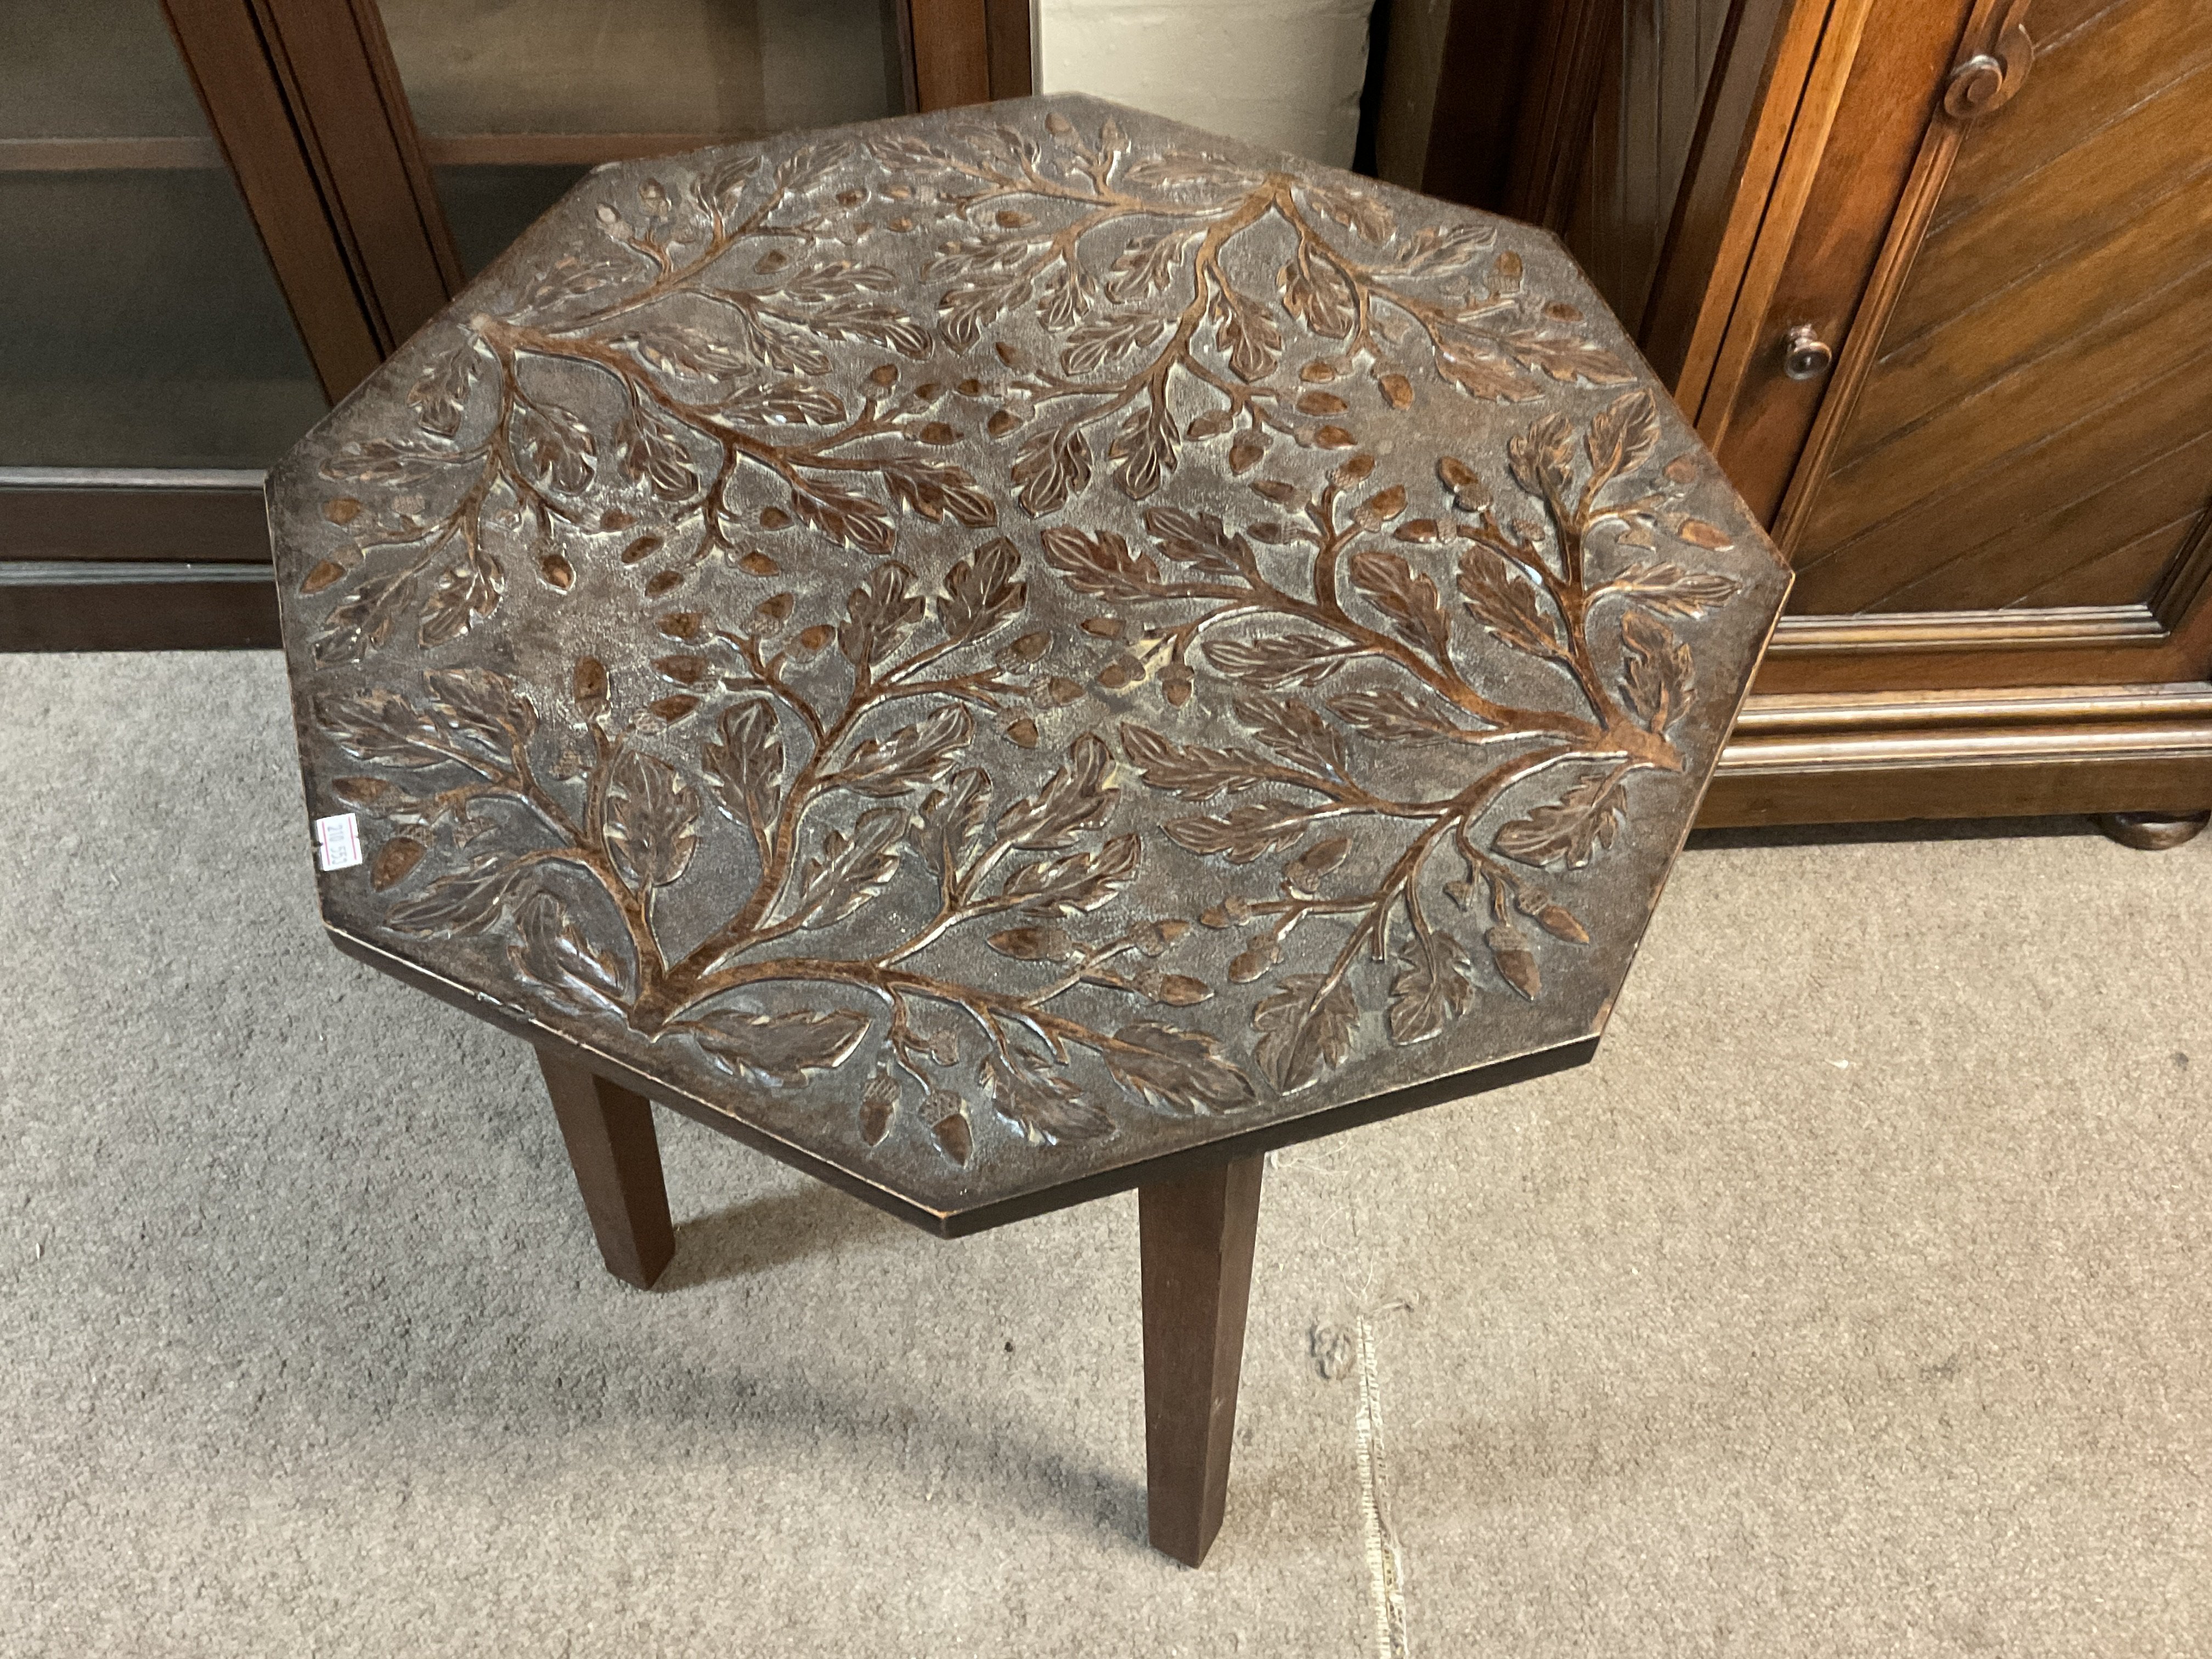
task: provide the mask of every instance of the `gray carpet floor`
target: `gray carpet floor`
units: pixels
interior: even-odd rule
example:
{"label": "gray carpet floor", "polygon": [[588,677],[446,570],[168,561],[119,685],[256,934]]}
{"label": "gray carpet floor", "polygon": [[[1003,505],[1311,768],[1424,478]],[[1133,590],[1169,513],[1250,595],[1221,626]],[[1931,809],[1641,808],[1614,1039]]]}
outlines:
{"label": "gray carpet floor", "polygon": [[[682,1121],[662,1118],[680,1249],[663,1289],[634,1292],[601,1271],[523,1047],[341,957],[319,936],[279,661],[255,654],[0,659],[0,1651],[10,1655],[2158,1655],[2211,1652],[2212,1097],[2212,838],[2157,856],[2057,830],[1703,845],[1684,858],[1599,1060],[1587,1070],[1285,1152],[1267,1177],[1229,1519],[1204,1570],[1175,1567],[1144,1545],[1134,1200],[1124,1196],[954,1244],[932,1240]],[[1388,1574],[1365,1547],[1370,1493]]]}

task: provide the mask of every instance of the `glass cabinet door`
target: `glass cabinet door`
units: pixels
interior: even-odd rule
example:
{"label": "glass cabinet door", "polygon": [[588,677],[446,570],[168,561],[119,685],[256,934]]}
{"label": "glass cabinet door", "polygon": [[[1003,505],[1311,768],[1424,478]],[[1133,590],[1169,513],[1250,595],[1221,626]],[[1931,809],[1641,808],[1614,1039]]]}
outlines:
{"label": "glass cabinet door", "polygon": [[155,0],[0,0],[0,468],[260,469],[283,453],[325,409],[325,400],[259,240]]}
{"label": "glass cabinet door", "polygon": [[896,13],[885,0],[380,0],[380,17],[464,265],[478,270],[588,168],[602,161],[667,153],[792,129],[866,120],[903,112]]}

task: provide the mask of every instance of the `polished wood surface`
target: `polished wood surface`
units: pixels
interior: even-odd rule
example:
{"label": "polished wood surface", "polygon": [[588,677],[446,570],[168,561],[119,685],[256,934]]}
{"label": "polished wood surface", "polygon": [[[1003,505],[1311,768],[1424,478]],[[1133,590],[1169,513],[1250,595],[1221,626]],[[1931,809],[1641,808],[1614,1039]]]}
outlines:
{"label": "polished wood surface", "polygon": [[[1112,1177],[1143,1185],[1156,1163],[1338,1109],[1383,1110],[1581,1042],[1601,1019],[1777,609],[1785,580],[1772,552],[1555,242],[1534,234],[1092,101],[1002,104],[989,126],[948,115],[624,165],[569,198],[283,463],[270,484],[289,649],[317,815],[352,810],[377,852],[362,870],[325,873],[325,921],[653,1077],[655,1098],[691,1096],[951,1231]],[[816,250],[866,246],[866,277],[793,259],[783,244],[803,229]],[[957,185],[964,211],[878,222],[879,206]],[[1257,287],[1242,265],[1279,228],[1305,252]],[[1054,293],[1115,289],[1113,330]],[[803,380],[751,379],[757,354],[809,368]],[[949,220],[974,228],[980,252],[944,252]]]}
{"label": "polished wood surface", "polygon": [[2212,119],[2212,10],[2174,0],[2122,0],[2039,46],[2033,70],[2004,110],[1973,124],[1934,201],[1863,384],[1836,434],[1796,538],[1796,612],[1912,611],[2141,601],[2182,547],[2212,492],[2203,362],[2212,361],[2212,172],[2201,138]]}
{"label": "polished wood surface", "polygon": [[1601,76],[1592,125],[1563,235],[1616,314],[1632,322],[1644,315],[1705,100],[1709,79],[1742,0],[1633,0],[1623,11]]}
{"label": "polished wood surface", "polygon": [[1200,1565],[1218,1531],[1224,1510],[1264,1160],[1254,1156],[1139,1190],[1148,1527],[1152,1546],[1188,1566]]}
{"label": "polished wood surface", "polygon": [[548,1048],[538,1048],[536,1053],[599,1248],[610,1273],[640,1288],[651,1288],[674,1255],[673,1233],[649,1100],[594,1073],[576,1061]]}

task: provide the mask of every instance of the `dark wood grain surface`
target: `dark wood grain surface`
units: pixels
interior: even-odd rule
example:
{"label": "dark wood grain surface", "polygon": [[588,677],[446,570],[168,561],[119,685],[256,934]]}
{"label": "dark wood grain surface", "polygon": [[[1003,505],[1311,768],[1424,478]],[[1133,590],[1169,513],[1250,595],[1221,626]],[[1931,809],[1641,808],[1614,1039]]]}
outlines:
{"label": "dark wood grain surface", "polygon": [[1542,234],[1078,98],[897,121],[601,170],[575,190],[278,469],[270,499],[313,813],[356,815],[368,858],[322,880],[331,929],[657,1098],[675,1098],[945,1231],[1243,1154],[1311,1121],[1448,1095],[1583,1054],[1610,1006],[1787,584],[1766,541],[1556,244]]}
{"label": "dark wood grain surface", "polygon": [[1224,1516],[1265,1159],[1254,1156],[1178,1180],[1139,1188],[1149,1540],[1153,1547],[1188,1565],[1199,1565],[1219,1529]]}

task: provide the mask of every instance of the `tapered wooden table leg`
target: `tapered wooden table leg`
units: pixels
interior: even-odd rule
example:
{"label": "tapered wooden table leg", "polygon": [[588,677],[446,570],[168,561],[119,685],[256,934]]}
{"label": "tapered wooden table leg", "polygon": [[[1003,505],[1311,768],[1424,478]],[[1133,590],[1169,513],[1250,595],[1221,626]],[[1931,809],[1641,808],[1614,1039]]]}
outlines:
{"label": "tapered wooden table leg", "polygon": [[672,1259],[675,1245],[650,1104],[645,1097],[615,1085],[580,1066],[539,1048],[538,1060],[605,1264],[613,1275],[641,1288],[650,1287]]}
{"label": "tapered wooden table leg", "polygon": [[1153,1547],[1192,1567],[1202,1562],[1224,1516],[1264,1158],[1255,1155],[1188,1178],[1139,1188],[1149,1534]]}

